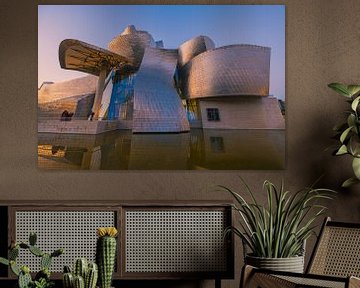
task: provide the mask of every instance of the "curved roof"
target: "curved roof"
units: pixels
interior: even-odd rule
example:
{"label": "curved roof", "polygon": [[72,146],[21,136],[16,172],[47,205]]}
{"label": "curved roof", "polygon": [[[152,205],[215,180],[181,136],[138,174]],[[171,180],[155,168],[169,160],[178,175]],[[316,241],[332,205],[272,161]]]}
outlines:
{"label": "curved roof", "polygon": [[241,44],[237,45],[222,46],[218,48],[206,51],[194,57],[180,69],[181,89],[184,97],[189,98],[196,98],[226,96],[238,95],[249,96],[269,96],[270,62],[271,48],[252,45]]}
{"label": "curved roof", "polygon": [[146,47],[154,47],[155,43],[153,37],[148,32],[144,31],[138,30],[132,25],[126,27],[123,32],[111,40],[108,45],[109,50],[119,55],[126,57],[130,62],[133,67],[137,70],[140,66],[144,53]]}
{"label": "curved roof", "polygon": [[179,53],[179,65],[182,66],[189,62],[192,59],[198,55],[208,50],[214,49],[215,47],[215,43],[209,37],[200,35],[189,40],[180,45],[179,49],[178,47]]}
{"label": "curved roof", "polygon": [[72,39],[65,39],[60,43],[59,48],[59,60],[61,68],[80,71],[98,76],[103,66],[107,66],[109,70],[115,67],[120,68],[124,66],[129,66],[130,62],[128,58],[117,54],[107,50],[78,40]]}

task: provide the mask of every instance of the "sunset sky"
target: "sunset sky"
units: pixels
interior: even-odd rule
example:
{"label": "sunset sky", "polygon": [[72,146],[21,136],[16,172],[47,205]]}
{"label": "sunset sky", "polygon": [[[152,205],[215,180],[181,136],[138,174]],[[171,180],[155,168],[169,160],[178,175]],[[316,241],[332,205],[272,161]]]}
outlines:
{"label": "sunset sky", "polygon": [[126,26],[135,25],[136,29],[148,31],[153,37],[155,41],[163,40],[165,48],[177,48],[185,41],[199,35],[206,35],[214,41],[217,47],[234,44],[250,44],[271,47],[270,93],[281,99],[285,99],[285,5],[280,5],[38,5],[38,85],[45,81],[57,82],[87,75],[84,73],[61,69],[58,58],[58,48],[61,41],[65,39],[76,39],[107,49],[108,42],[123,31]]}

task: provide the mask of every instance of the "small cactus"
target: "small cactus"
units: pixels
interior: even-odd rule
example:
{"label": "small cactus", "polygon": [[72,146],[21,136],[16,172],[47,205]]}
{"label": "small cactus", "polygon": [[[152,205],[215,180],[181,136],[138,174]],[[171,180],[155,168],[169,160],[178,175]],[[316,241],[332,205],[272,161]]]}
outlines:
{"label": "small cactus", "polygon": [[55,250],[55,251],[51,253],[51,257],[57,257],[64,253],[64,250],[62,249],[59,249]]}
{"label": "small cactus", "polygon": [[30,252],[34,255],[39,257],[43,256],[44,252],[41,251],[38,247],[34,246],[30,246],[29,249]]}
{"label": "small cactus", "polygon": [[64,273],[71,273],[71,268],[70,267],[66,265],[65,267],[64,265],[63,272]]}
{"label": "small cactus", "polygon": [[74,270],[74,274],[77,276],[81,276],[84,280],[85,279],[86,273],[88,266],[88,262],[86,258],[78,258],[75,262]]}
{"label": "small cactus", "polygon": [[30,273],[29,273],[30,271],[28,267],[27,266],[23,266],[19,275],[18,282],[18,284],[19,288],[28,288],[31,283],[32,283],[32,279]]}
{"label": "small cactus", "polygon": [[104,228],[97,228],[97,234],[99,237],[97,241],[96,254],[96,259],[99,270],[99,280],[101,288],[110,288],[111,286],[112,276],[114,269],[116,254],[116,241],[117,231],[115,227],[108,227]]}
{"label": "small cactus", "polygon": [[8,254],[9,260],[13,260],[15,261],[19,254],[19,246],[16,245],[16,246],[8,251]]}
{"label": "small cactus", "polygon": [[29,236],[29,243],[31,246],[35,246],[37,241],[37,234],[33,232],[31,232]]}
{"label": "small cactus", "polygon": [[85,285],[84,280],[82,276],[77,275],[77,276],[74,277],[73,285],[75,285],[72,287],[77,288],[85,288]]}
{"label": "small cactus", "polygon": [[49,269],[51,264],[52,258],[50,254],[44,253],[41,258],[41,264],[40,262],[41,269],[45,269],[45,268]]}
{"label": "small cactus", "polygon": [[97,281],[98,277],[98,267],[96,263],[89,263],[87,273],[86,271],[85,284],[85,288],[95,288],[96,286]]}
{"label": "small cactus", "polygon": [[[63,253],[63,249],[59,249],[50,254],[45,253],[35,246],[37,237],[35,233],[30,233],[29,240],[29,244],[23,242],[17,243],[12,239],[8,252],[8,259],[0,257],[0,263],[9,266],[12,271],[18,278],[18,284],[19,288],[24,288],[35,287],[39,288],[44,287],[50,287],[54,283],[50,281],[50,273],[49,268],[53,257],[59,256]],[[30,274],[30,270],[28,266],[22,266],[21,268],[17,265],[16,260],[19,254],[20,249],[30,250],[28,251],[36,256],[41,257],[41,264],[40,262],[41,270],[35,275],[35,281],[33,281]]]}
{"label": "small cactus", "polygon": [[74,284],[74,277],[72,273],[71,272],[67,272],[65,273],[64,273],[62,278],[63,282],[63,287],[66,288],[73,288]]}
{"label": "small cactus", "polygon": [[[74,264],[74,271],[72,274],[69,266],[64,266],[63,280],[63,284],[64,288],[76,288],[80,287],[81,288],[84,284],[83,288],[95,288],[97,283],[98,275],[98,269],[96,263],[91,263],[87,264],[88,263],[87,259],[83,258],[77,258]],[[79,285],[77,286],[74,285]]]}

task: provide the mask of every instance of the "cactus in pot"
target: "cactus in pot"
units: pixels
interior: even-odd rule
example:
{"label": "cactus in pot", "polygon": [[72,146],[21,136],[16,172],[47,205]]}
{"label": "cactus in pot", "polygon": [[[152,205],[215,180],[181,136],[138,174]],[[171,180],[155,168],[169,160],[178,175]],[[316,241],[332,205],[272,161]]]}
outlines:
{"label": "cactus in pot", "polygon": [[97,264],[92,262],[88,263],[87,259],[83,258],[78,258],[74,264],[74,272],[72,273],[70,268],[67,266],[64,267],[63,280],[63,288],[95,288],[97,283],[98,275],[98,269]]}
{"label": "cactus in pot", "polygon": [[96,251],[96,260],[98,265],[99,271],[99,283],[100,288],[110,288],[111,286],[112,276],[114,269],[116,254],[116,237],[118,233],[117,229],[114,227],[102,227],[97,229],[97,235],[98,235]]}
{"label": "cactus in pot", "polygon": [[[58,249],[51,253],[51,254],[43,252],[40,248],[36,246],[37,238],[36,233],[30,233],[29,239],[29,243],[12,241],[8,253],[8,259],[0,257],[0,263],[5,265],[10,266],[11,271],[18,277],[18,287],[21,288],[47,288],[53,286],[54,283],[50,280],[50,267],[53,257],[57,257],[64,253],[63,249]],[[32,278],[30,273],[30,269],[27,265],[20,266],[16,261],[19,254],[20,249],[27,250],[35,256],[41,258],[40,263],[41,270],[36,274],[34,280]]]}

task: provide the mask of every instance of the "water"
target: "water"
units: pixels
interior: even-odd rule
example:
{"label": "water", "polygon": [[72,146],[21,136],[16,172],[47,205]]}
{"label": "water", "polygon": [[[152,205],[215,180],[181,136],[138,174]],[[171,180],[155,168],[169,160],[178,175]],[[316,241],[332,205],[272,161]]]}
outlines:
{"label": "water", "polygon": [[133,134],[128,130],[121,130],[95,135],[56,134],[44,133],[38,133],[38,167],[42,169],[58,169],[67,170],[71,169],[94,170],[271,170],[284,169],[285,163],[285,130],[225,130],[203,129],[192,129],[189,133],[171,134]]}

